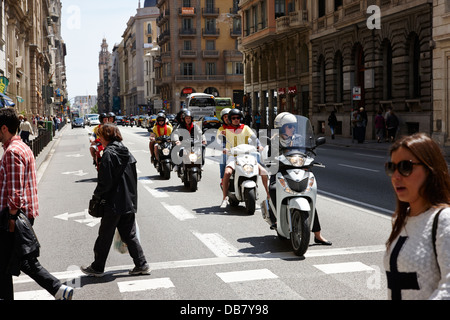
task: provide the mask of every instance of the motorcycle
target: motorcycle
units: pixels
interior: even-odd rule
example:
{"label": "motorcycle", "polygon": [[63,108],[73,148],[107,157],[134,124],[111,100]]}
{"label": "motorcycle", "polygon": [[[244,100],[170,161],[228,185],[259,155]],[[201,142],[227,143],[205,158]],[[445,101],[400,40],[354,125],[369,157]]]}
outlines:
{"label": "motorcycle", "polygon": [[96,141],[96,140],[93,133],[91,132],[87,134],[90,136],[89,138],[91,145],[95,150],[95,154],[93,159],[93,163],[97,170],[98,170],[98,166],[100,162],[103,152],[104,148],[100,141]]}
{"label": "motorcycle", "polygon": [[[271,168],[270,172],[276,175],[272,177],[270,188],[271,199],[263,201],[261,207],[263,218],[277,233],[279,237],[290,239],[293,252],[299,256],[303,256],[309,247],[310,237],[316,206],[317,184],[314,174],[310,170],[313,166],[325,167],[319,163],[314,161],[316,147],[325,143],[325,137],[320,137],[315,140],[311,124],[308,118],[301,116],[294,116],[298,119],[294,129],[296,133],[290,140],[290,144],[284,148],[280,142],[279,155],[264,163]],[[267,159],[267,148],[263,153],[263,159]],[[275,197],[272,196],[275,188]]]}
{"label": "motorcycle", "polygon": [[180,158],[182,158],[182,163],[178,167],[177,174],[184,184],[184,186],[189,188],[189,190],[193,192],[197,190],[198,183],[202,177],[202,168],[204,153],[204,146],[198,141],[191,140],[190,148],[186,148],[184,147],[180,149],[179,154]]}
{"label": "motorcycle", "polygon": [[245,202],[245,206],[249,215],[253,215],[256,208],[256,202],[258,198],[257,185],[257,181],[259,173],[259,169],[256,155],[257,151],[256,147],[248,144],[242,144],[230,149],[230,153],[235,157],[235,169],[230,179],[228,193],[228,200],[231,206],[238,206],[240,202]]}
{"label": "motorcycle", "polygon": [[170,136],[161,136],[156,138],[156,143],[158,143],[158,159],[155,159],[154,163],[153,163],[160,175],[162,177],[166,180],[169,180],[172,169],[171,152],[173,145]]}

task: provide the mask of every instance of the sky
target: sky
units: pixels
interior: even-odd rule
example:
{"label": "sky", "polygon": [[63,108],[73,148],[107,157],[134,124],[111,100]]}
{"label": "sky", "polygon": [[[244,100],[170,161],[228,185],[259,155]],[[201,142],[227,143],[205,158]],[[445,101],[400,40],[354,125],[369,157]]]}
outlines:
{"label": "sky", "polygon": [[[99,81],[99,69],[98,67],[99,55],[103,38],[106,38],[109,52],[111,52],[114,45],[120,43],[130,17],[135,15],[137,11],[139,0],[61,0],[62,4],[61,31],[62,38],[66,45],[67,53],[65,60],[66,66],[67,88],[69,99],[81,95],[97,95],[97,85]],[[142,7],[145,0],[141,0]]]}

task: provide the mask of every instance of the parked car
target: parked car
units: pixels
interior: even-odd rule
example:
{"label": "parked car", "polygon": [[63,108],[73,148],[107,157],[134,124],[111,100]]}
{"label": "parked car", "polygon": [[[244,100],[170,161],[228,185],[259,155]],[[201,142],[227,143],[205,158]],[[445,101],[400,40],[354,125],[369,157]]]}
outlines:
{"label": "parked car", "polygon": [[84,119],[80,118],[75,118],[71,123],[72,130],[75,127],[80,127],[85,128],[85,126]]}
{"label": "parked car", "polygon": [[203,120],[202,125],[203,123],[203,128],[206,129],[216,128],[217,129],[221,127],[221,123],[220,122],[217,118],[218,117],[205,117]]}

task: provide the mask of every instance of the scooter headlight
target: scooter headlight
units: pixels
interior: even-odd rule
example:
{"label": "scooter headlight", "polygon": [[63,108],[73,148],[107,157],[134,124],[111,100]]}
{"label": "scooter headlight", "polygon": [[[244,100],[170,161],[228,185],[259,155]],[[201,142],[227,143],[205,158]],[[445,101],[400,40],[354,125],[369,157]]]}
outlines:
{"label": "scooter headlight", "polygon": [[301,167],[303,166],[305,162],[305,158],[299,155],[296,155],[292,156],[286,157],[291,164],[292,166]]}
{"label": "scooter headlight", "polygon": [[250,174],[253,173],[254,168],[253,165],[247,164],[246,163],[243,167],[243,169],[246,174]]}
{"label": "scooter headlight", "polygon": [[190,161],[193,162],[197,162],[198,158],[197,154],[193,153],[190,153],[189,158]]}
{"label": "scooter headlight", "polygon": [[164,156],[168,156],[170,154],[170,150],[168,148],[164,148],[162,151],[162,152]]}

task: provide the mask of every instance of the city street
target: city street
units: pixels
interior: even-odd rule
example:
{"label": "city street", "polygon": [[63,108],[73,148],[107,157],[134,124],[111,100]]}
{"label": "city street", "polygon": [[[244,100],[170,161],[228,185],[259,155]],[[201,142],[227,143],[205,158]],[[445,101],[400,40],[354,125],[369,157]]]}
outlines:
{"label": "city street", "polygon": [[[112,248],[107,263],[106,275],[102,278],[85,277],[78,268],[83,265],[89,265],[93,260],[93,248],[100,221],[87,215],[88,202],[96,185],[96,173],[89,151],[89,127],[72,129],[66,125],[39,157],[38,181],[40,205],[40,214],[35,223],[35,229],[41,244],[41,264],[56,276],[76,288],[73,300],[352,300],[383,300],[387,298],[386,282],[382,259],[391,224],[389,211],[393,209],[388,180],[382,170],[386,152],[337,148],[327,144],[319,149],[317,160],[325,164],[327,168],[317,168],[316,172],[319,189],[318,208],[323,236],[333,242],[332,246],[315,245],[311,236],[311,245],[304,257],[297,257],[291,251],[289,241],[278,239],[276,234],[263,219],[258,205],[255,215],[247,216],[244,207],[220,209],[219,165],[215,156],[218,151],[208,147],[206,165],[196,193],[189,192],[174,172],[169,181],[161,180],[149,160],[148,133],[146,129],[134,127],[120,127],[126,145],[137,159],[139,202],[137,218],[141,242],[152,272],[147,276],[130,276],[127,271],[134,266],[128,254],[120,254]],[[16,299],[53,299],[25,275],[14,279]]]}

